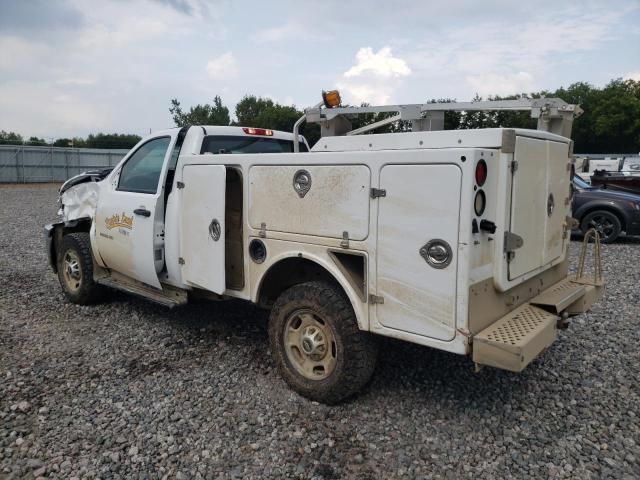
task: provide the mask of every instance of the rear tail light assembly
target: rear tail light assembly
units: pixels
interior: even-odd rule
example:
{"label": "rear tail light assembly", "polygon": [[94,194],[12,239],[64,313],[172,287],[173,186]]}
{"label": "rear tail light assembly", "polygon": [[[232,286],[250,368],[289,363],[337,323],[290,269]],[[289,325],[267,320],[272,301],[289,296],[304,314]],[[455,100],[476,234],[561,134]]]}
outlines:
{"label": "rear tail light assembly", "polygon": [[[488,167],[485,160],[482,159],[477,162],[475,169],[475,181],[474,190],[476,190],[474,201],[474,212],[477,217],[481,217],[485,212],[487,200],[485,192],[481,187],[485,184],[488,176]],[[475,233],[482,231],[493,234],[496,230],[496,227],[494,223],[484,219],[479,219],[479,229],[478,226],[478,221],[474,217],[472,224],[472,232]]]}
{"label": "rear tail light assembly", "polygon": [[478,187],[482,187],[486,181],[488,172],[487,164],[484,160],[480,160],[476,166],[475,173],[475,177],[476,183]]}

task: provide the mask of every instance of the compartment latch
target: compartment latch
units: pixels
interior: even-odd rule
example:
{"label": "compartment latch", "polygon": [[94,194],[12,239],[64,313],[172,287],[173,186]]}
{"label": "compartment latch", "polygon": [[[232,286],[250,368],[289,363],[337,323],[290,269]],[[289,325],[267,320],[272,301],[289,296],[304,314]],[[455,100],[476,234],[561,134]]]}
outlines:
{"label": "compartment latch", "polygon": [[522,237],[514,233],[508,231],[504,233],[504,251],[507,255],[508,260],[511,260],[515,255],[515,250],[519,249],[524,245],[524,241]]}

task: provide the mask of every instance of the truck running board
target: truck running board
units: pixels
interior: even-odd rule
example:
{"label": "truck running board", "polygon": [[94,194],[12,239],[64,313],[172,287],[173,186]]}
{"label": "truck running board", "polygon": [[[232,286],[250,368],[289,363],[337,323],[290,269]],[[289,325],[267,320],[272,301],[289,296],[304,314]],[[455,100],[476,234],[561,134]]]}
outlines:
{"label": "truck running board", "polygon": [[516,372],[520,372],[534,359],[554,342],[556,338],[556,325],[559,317],[549,312],[527,303],[523,305],[501,318],[473,337],[473,361],[477,364],[481,364]]}
{"label": "truck running board", "polygon": [[102,275],[95,278],[96,282],[106,286],[133,294],[170,308],[188,303],[187,302],[187,291],[164,284],[162,290],[158,290],[128,277],[111,271],[111,274]]}
{"label": "truck running board", "polygon": [[529,301],[530,304],[538,306],[555,314],[559,314],[584,296],[586,292],[586,287],[567,278],[564,280],[555,284]]}

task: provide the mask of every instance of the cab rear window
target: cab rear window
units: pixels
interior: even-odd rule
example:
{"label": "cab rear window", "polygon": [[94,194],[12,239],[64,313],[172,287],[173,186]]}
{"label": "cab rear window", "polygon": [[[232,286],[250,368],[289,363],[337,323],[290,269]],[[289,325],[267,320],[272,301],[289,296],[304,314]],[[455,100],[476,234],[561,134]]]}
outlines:
{"label": "cab rear window", "polygon": [[[202,145],[201,154],[207,153],[214,154],[232,154],[255,153],[286,153],[293,152],[293,141],[271,138],[244,136],[227,136],[211,135],[204,138]],[[308,149],[305,143],[300,142],[300,152],[307,152]]]}

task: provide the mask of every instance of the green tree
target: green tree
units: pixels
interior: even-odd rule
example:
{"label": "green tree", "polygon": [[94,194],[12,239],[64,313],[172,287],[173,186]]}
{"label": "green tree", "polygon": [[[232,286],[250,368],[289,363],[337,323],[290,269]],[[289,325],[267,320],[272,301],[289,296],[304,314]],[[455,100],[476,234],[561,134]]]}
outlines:
{"label": "green tree", "polygon": [[54,147],[66,147],[75,146],[72,139],[66,138],[59,138],[54,141],[53,144]]}
{"label": "green tree", "polygon": [[26,144],[34,146],[44,146],[46,145],[46,141],[44,139],[36,137],[37,136],[31,136],[27,142],[26,143]]}
{"label": "green tree", "polygon": [[175,98],[171,100],[171,105],[169,109],[175,124],[180,127],[188,125],[221,125],[225,126],[230,124],[229,109],[223,105],[220,96],[215,96],[213,100],[213,104],[199,104],[189,109],[189,112],[184,112],[179,101]]}
{"label": "green tree", "polygon": [[[266,128],[288,132],[292,132],[295,122],[302,116],[303,112],[296,109],[295,106],[287,106],[279,104],[267,98],[257,97],[253,95],[245,95],[237,104],[235,110],[236,120],[233,125],[261,128]],[[305,137],[311,147],[320,137],[320,128],[318,124],[308,124],[304,123],[301,128],[300,133]]]}
{"label": "green tree", "polygon": [[23,144],[23,138],[21,135],[14,132],[7,132],[3,130],[0,133],[0,144],[11,145],[19,145]]}
{"label": "green tree", "polygon": [[99,133],[95,134],[89,134],[85,141],[78,142],[74,138],[74,146],[80,146],[88,148],[109,149],[130,149],[141,140],[140,136],[133,134],[120,134],[114,133],[112,134]]}
{"label": "green tree", "polygon": [[601,153],[610,152],[619,152],[623,153],[638,152],[640,144],[640,96],[638,92],[640,88],[640,83],[632,80],[623,81],[621,78],[612,81],[599,92],[593,110],[589,112],[585,111],[585,115],[590,115],[593,132],[598,142],[593,147],[595,152]]}
{"label": "green tree", "polygon": [[236,122],[233,123],[237,125],[260,128],[270,128],[256,124],[257,118],[267,110],[273,108],[274,103],[271,99],[259,97],[252,95],[245,95],[236,105],[235,110]]}

